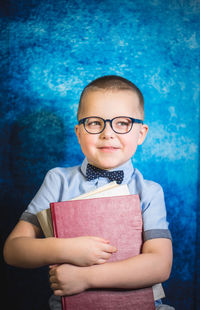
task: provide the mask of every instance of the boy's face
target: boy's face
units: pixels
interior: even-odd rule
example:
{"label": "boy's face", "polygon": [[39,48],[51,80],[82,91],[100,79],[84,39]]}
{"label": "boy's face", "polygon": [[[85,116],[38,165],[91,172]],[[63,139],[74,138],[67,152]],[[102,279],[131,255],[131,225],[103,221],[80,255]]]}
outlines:
{"label": "boy's face", "polygon": [[[82,151],[88,160],[89,163],[101,169],[112,169],[121,165],[130,159],[134,155],[137,148],[137,145],[142,144],[146,136],[148,129],[147,125],[145,125],[134,123],[131,131],[125,134],[118,134],[113,131],[108,121],[104,130],[101,134],[89,134],[84,128],[83,124],[75,126],[76,135],[81,146]],[[142,117],[139,107],[139,101],[138,97],[134,92],[122,90],[123,91],[115,91],[108,90],[106,91],[88,91],[83,100],[79,118],[80,119],[92,116],[97,116],[106,119],[111,119],[120,116],[124,116],[141,119]]]}

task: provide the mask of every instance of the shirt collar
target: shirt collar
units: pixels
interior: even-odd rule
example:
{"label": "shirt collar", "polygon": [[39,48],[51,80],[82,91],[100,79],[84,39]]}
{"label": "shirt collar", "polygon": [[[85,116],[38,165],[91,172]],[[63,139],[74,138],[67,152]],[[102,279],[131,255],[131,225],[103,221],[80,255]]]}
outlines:
{"label": "shirt collar", "polygon": [[[122,165],[113,169],[109,170],[110,171],[123,170],[124,172],[124,179],[122,183],[123,184],[127,184],[130,179],[132,176],[134,172],[134,170],[131,159],[129,160]],[[81,172],[82,172],[85,177],[86,175],[86,171],[88,162],[87,158],[85,158],[81,166]]]}

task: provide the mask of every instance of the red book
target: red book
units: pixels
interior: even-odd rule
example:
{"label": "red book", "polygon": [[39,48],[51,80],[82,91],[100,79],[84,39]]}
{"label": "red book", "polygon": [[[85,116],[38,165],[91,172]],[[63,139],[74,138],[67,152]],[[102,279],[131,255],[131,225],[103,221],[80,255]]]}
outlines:
{"label": "red book", "polygon": [[[116,261],[126,259],[137,255],[141,252],[142,240],[142,220],[140,200],[138,195],[125,195],[121,196],[107,197],[57,202],[50,204],[52,217],[53,227],[55,237],[64,238],[68,238],[82,236],[97,236],[109,240],[111,244],[117,247],[118,251],[112,255],[109,261]],[[62,304],[63,310],[123,310],[153,310],[155,307],[152,288],[148,288],[133,290],[104,289],[90,290],[75,295],[62,297]]]}

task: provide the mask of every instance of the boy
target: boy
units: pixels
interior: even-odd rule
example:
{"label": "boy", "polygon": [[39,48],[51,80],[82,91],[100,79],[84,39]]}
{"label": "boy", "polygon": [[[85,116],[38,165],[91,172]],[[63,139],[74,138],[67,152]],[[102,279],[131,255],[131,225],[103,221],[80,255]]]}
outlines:
{"label": "boy", "polygon": [[[83,165],[70,168],[55,168],[48,172],[40,189],[26,210],[22,215],[20,220],[6,241],[4,249],[4,256],[7,263],[15,266],[29,268],[39,267],[45,265],[50,265],[50,282],[56,296],[75,294],[90,288],[118,288],[131,289],[154,285],[167,280],[170,274],[172,262],[172,250],[171,237],[166,219],[166,213],[162,188],[156,183],[144,180],[139,171],[132,166],[131,159],[139,145],[143,143],[149,127],[143,123],[144,115],[144,104],[143,97],[139,89],[131,82],[121,77],[115,76],[105,76],[92,81],[83,91],[79,102],[78,115],[78,123],[75,127],[75,131],[85,157]],[[49,207],[49,202],[68,200],[106,184],[116,176],[118,183],[127,183],[131,194],[139,194],[141,202],[144,228],[144,242],[141,255],[119,262],[107,263],[108,259],[117,249],[106,240],[96,236],[62,239],[49,238],[41,239],[42,233],[35,214],[41,210]],[[109,170],[116,172],[110,175],[106,174]],[[99,176],[93,174],[100,172]],[[59,267],[53,264],[61,264]]]}

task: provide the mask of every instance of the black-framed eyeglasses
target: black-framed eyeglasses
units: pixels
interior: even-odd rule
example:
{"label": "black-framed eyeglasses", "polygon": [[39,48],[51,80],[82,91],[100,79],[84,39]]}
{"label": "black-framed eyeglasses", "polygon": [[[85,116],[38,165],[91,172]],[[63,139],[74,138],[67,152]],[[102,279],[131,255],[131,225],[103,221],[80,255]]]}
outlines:
{"label": "black-framed eyeglasses", "polygon": [[134,123],[136,123],[143,124],[143,120],[138,119],[129,117],[123,116],[116,117],[112,119],[106,119],[106,120],[100,117],[92,116],[90,117],[84,118],[80,120],[79,120],[78,124],[80,125],[83,124],[86,131],[91,134],[98,134],[104,131],[104,130],[106,126],[106,122],[109,122],[112,129],[115,133],[120,134],[125,134],[131,131],[132,128]]}

